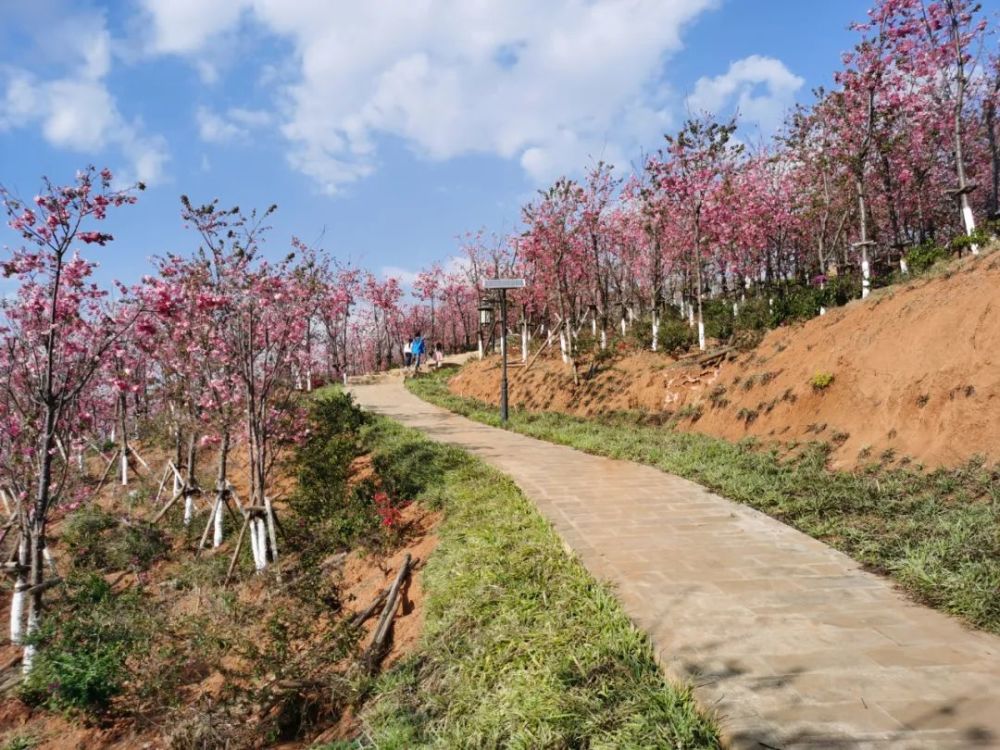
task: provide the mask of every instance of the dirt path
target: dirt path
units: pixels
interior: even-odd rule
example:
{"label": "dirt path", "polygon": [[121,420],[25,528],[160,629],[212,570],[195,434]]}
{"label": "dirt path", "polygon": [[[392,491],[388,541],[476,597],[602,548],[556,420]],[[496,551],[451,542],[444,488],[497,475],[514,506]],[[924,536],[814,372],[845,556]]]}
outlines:
{"label": "dirt path", "polygon": [[385,377],[351,387],[360,405],[478,455],[513,478],[543,512],[592,573],[614,585],[629,616],[652,637],[659,659],[670,676],[693,684],[701,707],[717,712],[725,738],[736,748],[1000,748],[1000,638],[971,631],[946,616],[908,601],[886,580],[866,572],[843,554],[750,508],[732,503],[691,482],[646,466],[594,456],[474,422],[427,404],[405,390],[399,377]]}

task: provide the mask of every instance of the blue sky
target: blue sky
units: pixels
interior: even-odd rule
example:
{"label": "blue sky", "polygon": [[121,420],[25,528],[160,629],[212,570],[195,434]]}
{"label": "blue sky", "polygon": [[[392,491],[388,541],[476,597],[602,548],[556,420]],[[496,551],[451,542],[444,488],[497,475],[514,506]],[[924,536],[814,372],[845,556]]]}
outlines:
{"label": "blue sky", "polygon": [[[194,240],[178,221],[179,194],[245,207],[279,204],[270,243],[282,255],[292,234],[379,272],[411,272],[456,253],[455,235],[482,227],[500,232],[517,226],[520,204],[558,175],[577,175],[593,157],[611,160],[626,170],[682,121],[686,110],[743,111],[745,137],[772,131],[791,102],[809,99],[812,87],[829,84],[841,52],[853,44],[848,22],[864,17],[868,0],[520,0],[345,3],[331,0],[35,0],[29,3],[0,0],[7,22],[0,29],[0,183],[30,198],[43,174],[63,183],[88,162],[150,184],[138,205],[118,212],[108,226],[117,240],[97,254],[103,279],[137,280],[147,269],[150,254],[191,249]],[[4,228],[0,243],[17,239]]]}

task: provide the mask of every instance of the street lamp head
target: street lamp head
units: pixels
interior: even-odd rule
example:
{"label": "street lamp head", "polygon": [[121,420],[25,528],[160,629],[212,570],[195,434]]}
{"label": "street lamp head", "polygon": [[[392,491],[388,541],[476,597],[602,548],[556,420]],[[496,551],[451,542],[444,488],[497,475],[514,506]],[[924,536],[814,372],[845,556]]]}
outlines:
{"label": "street lamp head", "polygon": [[480,298],[479,308],[478,306],[480,324],[485,326],[492,325],[493,321],[493,301],[487,297]]}

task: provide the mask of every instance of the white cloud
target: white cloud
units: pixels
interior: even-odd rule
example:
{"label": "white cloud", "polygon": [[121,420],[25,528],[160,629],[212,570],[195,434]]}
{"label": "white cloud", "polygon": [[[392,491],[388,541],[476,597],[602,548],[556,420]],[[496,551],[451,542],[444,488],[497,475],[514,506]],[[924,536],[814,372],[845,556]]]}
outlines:
{"label": "white cloud", "polygon": [[161,179],[167,156],[165,141],[161,137],[145,135],[140,122],[127,120],[119,111],[115,100],[104,80],[112,68],[111,40],[102,15],[64,16],[60,21],[46,26],[46,44],[57,43],[57,57],[68,65],[72,72],[61,78],[41,79],[26,69],[12,66],[0,68],[1,106],[0,131],[32,126],[39,128],[46,141],[54,147],[89,154],[97,153],[109,147],[115,148],[127,159],[127,165],[117,170],[120,177],[152,183]]}
{"label": "white cloud", "polygon": [[581,166],[589,156],[618,160],[660,135],[671,120],[663,91],[657,88],[666,58],[681,47],[681,29],[717,0],[506,0],[421,0],[412,4],[375,0],[361,4],[326,0],[172,0],[143,0],[153,32],[148,51],[183,54],[198,66],[220,37],[242,29],[249,22],[291,44],[294,75],[275,78],[268,69],[260,74],[269,81],[280,81],[281,131],[289,141],[289,162],[332,192],[371,173],[378,165],[378,136],[400,137],[426,159],[446,159],[465,154],[486,153],[517,160],[539,182]]}
{"label": "white cloud", "polygon": [[206,142],[215,143],[224,143],[248,136],[246,130],[203,107],[199,107],[196,112],[196,120],[198,124],[200,138]]}
{"label": "white cloud", "polygon": [[164,53],[189,53],[201,50],[208,40],[236,23],[246,4],[243,0],[172,0],[141,0],[154,22],[150,43],[154,51]]}
{"label": "white cloud", "polygon": [[687,99],[688,107],[697,112],[703,111],[721,115],[725,111],[731,109],[738,110],[744,122],[757,124],[763,133],[772,133],[780,127],[786,111],[794,102],[796,94],[804,84],[804,79],[795,75],[778,59],[753,55],[731,63],[726,73],[713,77],[702,77],[696,83],[694,91]]}
{"label": "white cloud", "polygon": [[230,108],[225,115],[217,114],[205,107],[199,107],[196,111],[196,119],[201,139],[210,143],[225,143],[248,139],[251,130],[265,126],[271,123],[273,118],[270,113],[260,110],[252,110],[240,108]]}

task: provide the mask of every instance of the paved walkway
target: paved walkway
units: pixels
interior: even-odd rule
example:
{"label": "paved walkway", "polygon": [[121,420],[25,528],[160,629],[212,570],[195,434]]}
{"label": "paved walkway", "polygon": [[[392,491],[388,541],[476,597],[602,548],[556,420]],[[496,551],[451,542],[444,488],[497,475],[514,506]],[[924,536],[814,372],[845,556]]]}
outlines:
{"label": "paved walkway", "polygon": [[593,574],[612,583],[632,620],[650,634],[659,658],[669,676],[692,683],[701,706],[718,714],[725,738],[735,748],[963,748],[1000,747],[1000,638],[968,630],[957,621],[907,600],[887,580],[865,572],[848,557],[754,510],[726,500],[693,483],[646,466],[602,458],[476,423],[432,406],[405,391],[397,377],[351,388],[362,406],[424,431],[430,438],[464,447],[512,477],[548,518]]}

